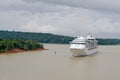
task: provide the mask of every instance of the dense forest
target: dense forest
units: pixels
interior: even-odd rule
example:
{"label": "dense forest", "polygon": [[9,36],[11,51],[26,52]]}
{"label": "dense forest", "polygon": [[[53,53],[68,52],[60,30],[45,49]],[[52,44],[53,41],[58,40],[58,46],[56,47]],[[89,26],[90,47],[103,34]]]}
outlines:
{"label": "dense forest", "polygon": [[[23,32],[9,31],[0,31],[0,39],[17,39],[28,40],[32,40],[37,41],[43,43],[56,43],[67,44],[75,38],[73,37],[65,36],[52,34],[50,33],[39,33],[27,32]],[[120,44],[120,39],[96,39],[98,40],[98,44],[103,45],[115,45]]]}
{"label": "dense forest", "polygon": [[64,36],[58,35],[47,33],[37,33],[27,32],[23,32],[9,31],[0,31],[0,38],[3,39],[17,39],[28,40],[32,40],[37,41],[43,43],[69,43],[69,41],[73,40],[73,37]]}
{"label": "dense forest", "polygon": [[39,48],[43,49],[43,45],[35,41],[29,40],[13,39],[0,39],[0,52],[6,52],[10,51],[14,49],[18,49],[27,51],[28,50],[34,50]]}
{"label": "dense forest", "polygon": [[116,45],[120,44],[120,39],[96,39],[98,40],[98,44],[101,45]]}

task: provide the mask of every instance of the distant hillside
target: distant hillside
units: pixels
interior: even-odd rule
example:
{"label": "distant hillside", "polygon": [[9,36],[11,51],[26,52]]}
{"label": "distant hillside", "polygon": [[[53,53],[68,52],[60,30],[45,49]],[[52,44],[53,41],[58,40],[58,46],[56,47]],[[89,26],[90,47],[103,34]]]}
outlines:
{"label": "distant hillside", "polygon": [[9,31],[0,31],[0,38],[3,39],[19,39],[28,40],[32,40],[37,41],[43,43],[66,43],[64,44],[70,43],[68,42],[72,40],[75,38],[67,36],[58,35],[47,33],[39,33],[27,32],[23,32]]}
{"label": "distant hillside", "polygon": [[[32,40],[37,41],[43,43],[54,43],[67,44],[75,38],[73,37],[65,36],[52,34],[48,33],[39,33],[27,32],[23,32],[9,31],[0,31],[0,38],[3,39],[19,39],[28,40]],[[120,44],[120,39],[96,39],[98,40],[98,44],[103,45],[115,45]]]}
{"label": "distant hillside", "polygon": [[98,40],[98,44],[101,45],[116,45],[120,44],[120,39],[96,39]]}

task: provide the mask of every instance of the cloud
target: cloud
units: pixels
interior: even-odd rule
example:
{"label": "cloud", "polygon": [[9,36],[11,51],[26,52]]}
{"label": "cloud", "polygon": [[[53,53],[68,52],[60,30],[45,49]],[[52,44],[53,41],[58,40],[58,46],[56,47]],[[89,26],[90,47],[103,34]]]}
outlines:
{"label": "cloud", "polygon": [[5,1],[1,1],[0,6],[0,10],[4,11],[5,9],[5,11],[9,10],[24,11],[28,11],[33,13],[42,12],[54,12],[58,11],[65,10],[65,8],[71,7],[78,8],[82,8],[100,11],[109,12],[113,12],[117,13],[120,12],[119,7],[120,9],[120,1],[118,0],[3,0]]}
{"label": "cloud", "polygon": [[119,7],[120,9],[120,4],[119,6],[120,2],[119,0],[24,0],[22,1],[36,3],[40,2],[49,3],[47,4],[52,4],[57,5],[55,4],[60,5],[61,5],[73,7],[78,7],[83,8],[94,9],[100,11],[98,10],[105,11],[111,11],[112,13],[112,11],[116,12],[120,12]]}
{"label": "cloud", "polygon": [[22,0],[17,0],[19,1],[13,0],[5,0],[1,2],[0,5],[0,11],[3,12],[15,11],[18,12],[26,12],[29,13],[27,12],[34,14],[38,14],[38,13],[42,14],[40,13],[54,12],[58,12],[66,10],[67,7],[59,6],[61,5],[57,5],[53,4],[55,5],[51,4],[42,2],[36,3],[27,2]]}
{"label": "cloud", "polygon": [[4,29],[21,31],[34,32],[39,32],[52,33],[65,35],[74,36],[78,36],[76,35],[91,33],[99,37],[109,37],[120,38],[120,17],[119,12],[120,4],[119,6],[120,1],[116,0],[5,0],[0,2],[0,18],[1,16],[0,23],[0,29]]}
{"label": "cloud", "polygon": [[[65,12],[61,13],[55,13],[51,14],[51,13],[42,14],[38,14],[34,16],[33,15],[33,19],[29,21],[29,22],[22,26],[21,25],[22,29],[22,30],[27,31],[34,31],[39,32],[52,33],[65,35],[72,36],[76,36],[82,34],[86,34],[91,33],[95,35],[95,36],[102,37],[111,37],[111,36],[115,38],[120,36],[118,35],[120,31],[120,26],[119,28],[120,24],[119,21],[117,21],[113,22],[113,19],[110,17],[109,16],[105,17],[101,15],[97,16],[97,13],[93,12],[89,13],[91,11],[87,10],[83,10],[85,9],[81,10],[75,9],[74,12],[68,12],[64,13]],[[94,19],[92,16],[90,15],[94,13]],[[71,10],[73,11],[73,9]]]}
{"label": "cloud", "polygon": [[52,33],[55,31],[56,31],[56,27],[53,26],[48,24],[43,24],[41,20],[41,23],[40,20],[39,16],[33,16],[33,19],[27,23],[21,26],[20,27],[19,29],[23,31],[26,31],[33,32],[33,30],[36,32],[40,32],[49,33],[47,32]]}

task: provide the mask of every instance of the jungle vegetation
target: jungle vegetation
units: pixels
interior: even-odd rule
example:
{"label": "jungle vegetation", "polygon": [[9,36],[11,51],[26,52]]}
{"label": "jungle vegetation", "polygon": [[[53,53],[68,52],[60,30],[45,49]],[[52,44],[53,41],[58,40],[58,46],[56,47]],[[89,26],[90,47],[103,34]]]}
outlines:
{"label": "jungle vegetation", "polygon": [[41,48],[43,49],[43,45],[35,41],[29,40],[13,39],[0,39],[0,52],[6,52],[10,51],[14,49],[18,49],[27,51],[28,50],[32,50],[36,49]]}
{"label": "jungle vegetation", "polygon": [[[9,40],[14,39],[27,40],[31,40],[36,41],[42,43],[54,43],[63,44],[67,44],[75,38],[73,37],[67,36],[59,35],[48,33],[37,33],[33,32],[35,33],[31,32],[26,32],[12,31],[5,31],[1,30],[0,33],[0,39],[11,39]],[[98,39],[98,44],[101,45],[115,45],[120,44],[120,39],[114,39],[110,38],[112,39],[109,39],[105,38],[107,39],[98,38],[97,41]]]}

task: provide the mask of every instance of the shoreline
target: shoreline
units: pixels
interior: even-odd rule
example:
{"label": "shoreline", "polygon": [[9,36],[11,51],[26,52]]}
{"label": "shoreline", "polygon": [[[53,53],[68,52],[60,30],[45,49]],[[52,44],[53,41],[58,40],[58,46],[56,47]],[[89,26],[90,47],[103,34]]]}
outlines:
{"label": "shoreline", "polygon": [[27,52],[34,51],[38,51],[47,50],[49,49],[40,48],[32,50],[23,50],[18,48],[14,48],[16,49],[13,49],[9,51],[4,52],[0,52],[0,56],[2,54],[11,54],[14,53],[12,54],[16,53]]}

